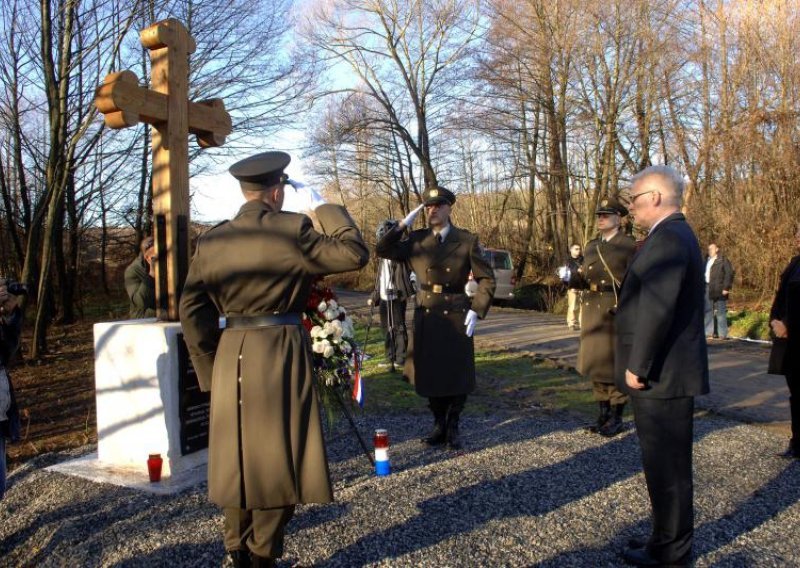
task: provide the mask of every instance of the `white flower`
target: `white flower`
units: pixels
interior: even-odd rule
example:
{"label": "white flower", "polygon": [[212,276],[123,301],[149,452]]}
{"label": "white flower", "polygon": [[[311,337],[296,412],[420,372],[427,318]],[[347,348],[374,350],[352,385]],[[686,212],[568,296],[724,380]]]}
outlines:
{"label": "white flower", "polygon": [[328,321],[326,321],[322,329],[322,337],[327,337],[333,334],[334,334],[335,329],[332,325],[332,322]]}
{"label": "white flower", "polygon": [[354,336],[354,328],[352,319],[350,317],[346,317],[342,323],[341,321],[342,333],[343,337],[349,338]]}
{"label": "white flower", "polygon": [[343,353],[348,354],[352,351],[352,347],[347,341],[341,343],[341,349]]}
{"label": "white flower", "polygon": [[322,301],[318,306],[317,310],[321,313],[324,313],[328,308],[328,307],[325,301]]}
{"label": "white flower", "polygon": [[330,321],[335,320],[338,316],[338,310],[330,309],[330,308],[324,312],[324,316],[326,320]]}
{"label": "white flower", "polygon": [[317,338],[322,330],[321,326],[316,325],[314,326],[313,326],[309,333],[312,338]]}
{"label": "white flower", "polygon": [[312,347],[312,351],[318,354],[322,354],[325,348],[325,346],[322,341],[315,341]]}
{"label": "white flower", "polygon": [[338,303],[333,299],[332,299],[329,301],[328,308],[332,310],[336,310],[338,307]]}
{"label": "white flower", "polygon": [[329,345],[328,345],[324,348],[323,355],[325,358],[329,358],[334,355],[335,350],[333,346]]}

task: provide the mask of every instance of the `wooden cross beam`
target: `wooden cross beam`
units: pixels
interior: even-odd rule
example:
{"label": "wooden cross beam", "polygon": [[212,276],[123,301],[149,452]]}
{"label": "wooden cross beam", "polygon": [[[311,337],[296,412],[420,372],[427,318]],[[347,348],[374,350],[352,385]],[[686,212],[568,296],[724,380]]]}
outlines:
{"label": "wooden cross beam", "polygon": [[192,102],[188,100],[188,77],[189,55],[197,49],[193,38],[178,20],[168,19],[150,26],[140,33],[140,41],[150,52],[152,66],[151,89],[141,87],[135,74],[130,70],[109,74],[96,92],[95,103],[98,110],[104,114],[106,126],[116,129],[130,127],[142,122],[152,125],[153,170],[152,175],[154,224],[155,228],[157,316],[159,320],[177,321],[179,297],[188,271],[189,255],[189,194],[188,139],[189,133],[195,134],[199,145],[204,148],[222,145],[232,129],[230,115],[226,112],[221,99]]}

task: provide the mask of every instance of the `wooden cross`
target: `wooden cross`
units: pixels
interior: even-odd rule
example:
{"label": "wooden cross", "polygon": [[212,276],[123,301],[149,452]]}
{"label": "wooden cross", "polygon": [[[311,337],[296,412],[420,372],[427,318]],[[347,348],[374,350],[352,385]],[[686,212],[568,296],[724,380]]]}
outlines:
{"label": "wooden cross", "polygon": [[155,229],[157,316],[159,320],[178,321],[178,302],[188,270],[189,256],[189,192],[188,139],[189,133],[195,134],[199,145],[203,148],[222,145],[232,129],[231,120],[221,99],[192,102],[188,100],[188,77],[189,57],[196,49],[195,42],[182,23],[174,19],[167,19],[144,29],[140,34],[140,41],[150,52],[152,67],[151,89],[140,86],[136,75],[131,70],[108,74],[96,92],[95,103],[98,110],[103,113],[107,127],[118,129],[134,126],[141,121],[152,125],[153,170],[152,175],[154,225]]}

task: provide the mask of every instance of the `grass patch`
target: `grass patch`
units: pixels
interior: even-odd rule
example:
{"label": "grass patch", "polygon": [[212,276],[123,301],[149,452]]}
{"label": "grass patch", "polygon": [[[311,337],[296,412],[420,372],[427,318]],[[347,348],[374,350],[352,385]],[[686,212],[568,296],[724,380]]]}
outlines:
{"label": "grass patch", "polygon": [[[502,411],[518,411],[540,408],[591,415],[595,410],[590,383],[572,371],[560,368],[548,361],[535,359],[519,353],[478,351],[476,357],[477,388],[469,398],[465,410],[466,414],[484,414]],[[402,379],[402,369],[392,374],[387,367],[378,367],[383,361],[383,339],[379,329],[372,328],[365,352],[371,357],[364,364],[362,375],[366,397],[364,411],[370,413],[399,412],[427,412],[427,400],[417,395],[413,387]],[[365,329],[358,325],[356,333],[359,345],[363,346]]]}
{"label": "grass patch", "polygon": [[728,313],[729,331],[732,336],[739,337],[744,337],[754,339],[769,340],[769,316],[768,312],[743,310],[738,312],[732,311]]}

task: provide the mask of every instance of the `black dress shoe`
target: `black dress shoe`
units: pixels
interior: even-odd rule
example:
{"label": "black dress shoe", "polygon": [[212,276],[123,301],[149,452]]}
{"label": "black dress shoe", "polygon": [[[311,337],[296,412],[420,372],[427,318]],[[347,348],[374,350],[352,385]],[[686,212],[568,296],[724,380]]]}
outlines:
{"label": "black dress shoe", "polygon": [[276,560],[272,559],[273,558],[262,557],[255,554],[251,554],[251,564],[252,568],[274,568],[276,565]]}
{"label": "black dress shoe", "polygon": [[629,548],[624,551],[622,556],[626,563],[636,566],[654,567],[663,566],[661,562],[651,556],[645,547],[640,548]]}
{"label": "black dress shoe", "polygon": [[647,544],[647,540],[639,538],[634,538],[629,539],[627,543],[628,547],[632,549],[640,549],[645,548]]}

